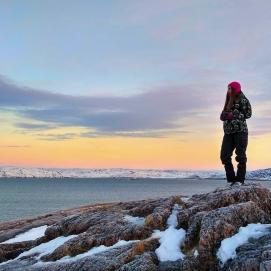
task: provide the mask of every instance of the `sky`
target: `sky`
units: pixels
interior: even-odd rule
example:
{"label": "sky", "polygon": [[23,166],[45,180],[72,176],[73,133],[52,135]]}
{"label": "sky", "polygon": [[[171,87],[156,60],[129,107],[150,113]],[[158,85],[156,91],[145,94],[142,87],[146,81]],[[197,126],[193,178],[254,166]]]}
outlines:
{"label": "sky", "polygon": [[0,166],[83,168],[146,168],[169,169],[222,169],[220,151],[223,134],[223,123],[219,119],[224,103],[228,82],[240,81],[242,90],[251,103],[253,114],[251,119],[247,120],[249,132],[249,142],[247,152],[249,169],[265,168],[270,166],[271,160],[271,83],[270,79],[271,71],[271,2],[267,0],[239,0],[233,1],[219,0],[143,0],[132,1],[120,0],[76,0],[40,1],[0,0],[0,159]]}

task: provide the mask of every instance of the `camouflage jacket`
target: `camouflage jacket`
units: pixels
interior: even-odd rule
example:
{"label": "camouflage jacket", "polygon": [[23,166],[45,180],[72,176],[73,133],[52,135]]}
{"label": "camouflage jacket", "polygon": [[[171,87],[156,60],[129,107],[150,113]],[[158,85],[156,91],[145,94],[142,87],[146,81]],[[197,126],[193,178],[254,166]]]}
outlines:
{"label": "camouflage jacket", "polygon": [[249,101],[243,93],[242,91],[241,93],[234,102],[232,107],[230,111],[233,113],[233,119],[231,120],[225,120],[223,123],[224,134],[230,134],[238,132],[243,132],[248,133],[248,129],[247,125],[246,120],[252,116],[252,110],[251,105]]}

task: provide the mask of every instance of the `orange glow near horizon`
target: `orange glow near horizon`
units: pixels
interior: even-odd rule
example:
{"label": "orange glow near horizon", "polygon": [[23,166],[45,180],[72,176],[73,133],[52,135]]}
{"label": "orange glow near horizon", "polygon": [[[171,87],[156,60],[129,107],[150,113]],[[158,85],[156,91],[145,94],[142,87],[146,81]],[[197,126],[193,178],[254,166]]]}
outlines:
{"label": "orange glow near horizon", "polygon": [[[90,168],[121,168],[162,169],[196,169],[200,170],[209,169],[223,169],[219,159],[220,148],[222,137],[222,133],[213,134],[211,135],[197,134],[183,135],[178,137],[174,136],[167,138],[142,138],[120,137],[84,138],[81,137],[57,141],[53,140],[40,140],[35,136],[30,134],[16,133],[12,130],[7,128],[1,132],[1,151],[0,164],[4,165],[28,167]],[[270,163],[270,155],[265,150],[271,139],[271,134],[263,137],[250,137],[248,149],[247,153],[248,157],[248,169],[266,168]],[[69,132],[78,132],[79,128],[71,128]]]}

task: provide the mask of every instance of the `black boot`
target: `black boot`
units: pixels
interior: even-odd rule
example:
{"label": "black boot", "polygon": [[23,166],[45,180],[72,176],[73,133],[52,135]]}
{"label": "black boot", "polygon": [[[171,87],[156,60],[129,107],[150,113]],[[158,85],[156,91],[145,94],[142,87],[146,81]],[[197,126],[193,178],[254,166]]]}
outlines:
{"label": "black boot", "polygon": [[233,165],[232,163],[228,163],[224,164],[226,175],[228,184],[229,183],[234,184],[236,182],[236,178]]}
{"label": "black boot", "polygon": [[241,185],[243,185],[245,180],[246,170],[246,163],[239,163],[238,166],[236,180],[238,183],[239,181]]}

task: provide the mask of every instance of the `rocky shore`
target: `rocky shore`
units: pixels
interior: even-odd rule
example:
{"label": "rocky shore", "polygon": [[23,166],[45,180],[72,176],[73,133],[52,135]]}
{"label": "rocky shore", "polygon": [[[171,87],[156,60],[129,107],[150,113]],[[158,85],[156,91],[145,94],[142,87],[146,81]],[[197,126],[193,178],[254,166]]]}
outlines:
{"label": "rocky shore", "polygon": [[58,212],[30,219],[0,223],[0,270],[33,271],[71,271],[75,270],[102,271],[130,271],[134,270],[143,271],[206,270],[266,271],[271,269],[271,192],[259,184],[254,183],[241,186],[237,185],[220,187],[209,193],[192,195],[188,200],[177,194],[168,198],[150,199],[136,201],[108,203],[86,206]]}

